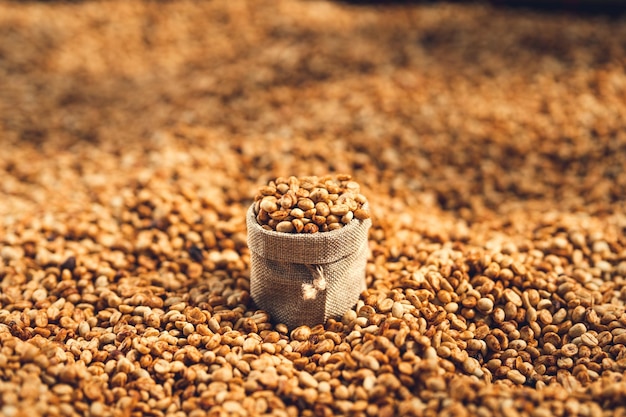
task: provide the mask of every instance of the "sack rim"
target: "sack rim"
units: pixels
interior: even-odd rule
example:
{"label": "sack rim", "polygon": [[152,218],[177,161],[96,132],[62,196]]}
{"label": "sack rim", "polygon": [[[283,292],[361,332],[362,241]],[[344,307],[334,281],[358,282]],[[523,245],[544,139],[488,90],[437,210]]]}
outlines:
{"label": "sack rim", "polygon": [[[251,204],[247,212],[246,221],[248,234],[247,238],[249,249],[259,255],[271,260],[304,264],[323,264],[337,261],[360,249],[362,240],[368,240],[368,231],[371,225],[371,219],[360,220],[354,219],[343,227],[336,230],[311,234],[284,233],[265,229],[257,222],[254,210],[254,204]],[[356,246],[349,244],[356,241],[360,242]],[[367,202],[363,207],[367,209]]]}

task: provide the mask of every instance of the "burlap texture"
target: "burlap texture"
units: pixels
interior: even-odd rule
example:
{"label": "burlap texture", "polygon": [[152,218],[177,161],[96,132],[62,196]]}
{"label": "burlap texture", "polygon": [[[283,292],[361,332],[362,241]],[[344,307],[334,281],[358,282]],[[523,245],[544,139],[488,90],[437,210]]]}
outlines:
{"label": "burlap texture", "polygon": [[256,220],[252,205],[247,212],[248,245],[251,253],[251,295],[257,306],[269,312],[275,321],[285,323],[290,329],[304,324],[311,326],[325,322],[330,317],[338,318],[355,305],[361,293],[365,288],[365,270],[369,251],[368,240],[368,231],[371,225],[371,220],[354,220],[342,228],[334,231],[311,234],[288,234],[263,229]]}

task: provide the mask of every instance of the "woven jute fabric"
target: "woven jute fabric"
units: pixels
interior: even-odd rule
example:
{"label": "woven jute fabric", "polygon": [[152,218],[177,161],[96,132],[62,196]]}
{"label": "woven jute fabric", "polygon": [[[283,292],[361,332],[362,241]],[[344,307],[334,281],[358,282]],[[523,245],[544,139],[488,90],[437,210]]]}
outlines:
{"label": "woven jute fabric", "polygon": [[292,328],[302,325],[312,326],[323,323],[329,318],[338,318],[355,305],[361,293],[365,288],[365,270],[369,253],[368,236],[371,220],[354,220],[342,228],[333,231],[310,234],[291,234],[265,230],[257,223],[252,205],[247,213],[248,244],[251,254],[251,295],[257,306],[268,312],[275,321],[283,323]]}

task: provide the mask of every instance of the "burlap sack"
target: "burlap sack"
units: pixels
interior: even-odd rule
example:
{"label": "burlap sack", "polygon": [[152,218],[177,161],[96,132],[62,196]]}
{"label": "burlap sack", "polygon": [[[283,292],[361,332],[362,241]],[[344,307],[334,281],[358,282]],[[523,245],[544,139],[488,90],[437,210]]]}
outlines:
{"label": "burlap sack", "polygon": [[290,329],[304,324],[311,326],[323,323],[330,317],[340,318],[344,313],[355,305],[361,293],[365,288],[365,270],[369,252],[368,239],[368,231],[371,225],[371,220],[354,220],[339,230],[309,234],[292,234],[266,230],[258,225],[252,205],[247,213],[248,244],[251,255],[251,295],[258,307],[270,313],[274,320],[286,324]]}

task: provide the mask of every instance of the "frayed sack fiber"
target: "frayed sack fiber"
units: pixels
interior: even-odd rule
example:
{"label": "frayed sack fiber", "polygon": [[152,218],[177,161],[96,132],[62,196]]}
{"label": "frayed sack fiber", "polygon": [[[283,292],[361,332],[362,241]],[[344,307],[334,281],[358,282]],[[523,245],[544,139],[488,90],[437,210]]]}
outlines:
{"label": "frayed sack fiber", "polygon": [[339,318],[356,304],[362,291],[366,288],[365,279],[365,270],[369,253],[368,238],[368,231],[371,225],[371,219],[359,220],[355,219],[340,229],[312,234],[292,234],[263,229],[257,222],[252,205],[247,213],[248,244],[251,256],[251,295],[257,306],[269,313],[275,321],[283,323],[292,328],[302,325],[312,326],[323,323],[329,318]]}

